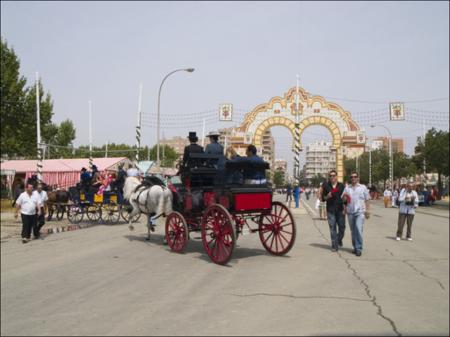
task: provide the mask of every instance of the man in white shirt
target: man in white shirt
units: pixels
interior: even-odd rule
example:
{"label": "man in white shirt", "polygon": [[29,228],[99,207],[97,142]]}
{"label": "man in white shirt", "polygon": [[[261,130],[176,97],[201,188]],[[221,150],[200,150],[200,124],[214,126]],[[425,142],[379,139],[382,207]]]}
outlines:
{"label": "man in white shirt", "polygon": [[45,211],[46,203],[48,199],[47,192],[42,189],[43,186],[40,182],[37,186],[37,190],[33,191],[33,195],[35,195],[39,198],[41,214],[40,215],[37,219],[38,230],[40,231],[40,229],[44,226],[45,222]]}
{"label": "man in white shirt", "polygon": [[40,216],[41,212],[40,201],[38,196],[33,194],[33,185],[27,184],[25,192],[21,193],[19,197],[16,201],[16,207],[15,218],[19,217],[18,216],[19,209],[21,210],[22,228],[22,233],[21,235],[23,243],[27,243],[31,238],[31,233],[32,229],[35,239],[39,238],[39,230],[36,219],[36,214]]}
{"label": "man in white shirt", "polygon": [[364,221],[370,217],[368,199],[369,201],[369,192],[365,185],[359,184],[359,177],[358,173],[354,172],[351,175],[351,184],[344,189],[342,200],[346,203],[345,210],[347,214],[352,236],[352,243],[354,248],[353,253],[361,257],[363,245],[363,227]]}

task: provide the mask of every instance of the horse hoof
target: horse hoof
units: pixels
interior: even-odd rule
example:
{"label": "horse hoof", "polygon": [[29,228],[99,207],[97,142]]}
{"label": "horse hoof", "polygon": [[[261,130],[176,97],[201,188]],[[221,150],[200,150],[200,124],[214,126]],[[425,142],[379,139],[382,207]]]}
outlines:
{"label": "horse hoof", "polygon": [[129,227],[130,232],[131,231],[135,230],[134,229],[134,228],[131,224]]}

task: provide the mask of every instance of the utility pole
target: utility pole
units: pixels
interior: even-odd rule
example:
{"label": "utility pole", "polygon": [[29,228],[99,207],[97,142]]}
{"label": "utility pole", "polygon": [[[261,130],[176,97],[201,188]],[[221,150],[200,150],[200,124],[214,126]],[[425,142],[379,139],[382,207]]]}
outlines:
{"label": "utility pole", "polygon": [[139,161],[139,153],[141,141],[141,113],[142,95],[142,91],[143,87],[141,82],[139,89],[138,108],[137,120],[136,133],[136,151],[135,158],[137,164]]}
{"label": "utility pole", "polygon": [[89,109],[89,167],[91,171],[92,169],[93,164],[92,153],[92,104],[91,100],[88,101]]}
{"label": "utility pole", "polygon": [[203,118],[202,129],[202,147],[204,147],[205,135],[205,118]]}
{"label": "utility pole", "polygon": [[109,157],[108,156],[108,147],[109,141],[106,142],[105,153],[105,158]]}
{"label": "utility pole", "polygon": [[43,166],[42,149],[41,139],[40,120],[40,104],[39,83],[39,75],[37,71],[36,73],[36,104],[37,126],[37,160],[38,158],[37,167],[37,177],[40,182],[42,181],[42,170]]}

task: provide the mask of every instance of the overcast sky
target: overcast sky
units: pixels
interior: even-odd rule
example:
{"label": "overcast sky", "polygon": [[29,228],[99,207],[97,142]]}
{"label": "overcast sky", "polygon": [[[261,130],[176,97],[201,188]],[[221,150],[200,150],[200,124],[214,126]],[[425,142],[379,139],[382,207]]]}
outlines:
{"label": "overcast sky", "polygon": [[[162,130],[166,136],[185,135],[191,130],[200,133],[202,117],[207,119],[207,131],[230,125],[217,122],[218,105],[227,101],[235,106],[235,121],[240,122],[245,112],[294,86],[297,72],[300,76],[300,85],[308,92],[328,97],[349,111],[370,136],[385,135],[383,128],[369,129],[371,119],[381,122],[388,119],[388,101],[406,101],[409,122],[387,122],[394,135],[405,137],[407,153],[412,153],[416,136],[421,135],[420,110],[425,110],[427,124],[448,129],[449,94],[449,2],[246,2],[13,2],[1,1],[1,35],[13,46],[21,61],[21,71],[31,81],[38,70],[46,90],[51,92],[54,102],[54,121],[59,122],[67,118],[73,120],[77,130],[76,145],[88,144],[88,99],[93,101],[94,145],[101,145],[108,141],[134,144],[139,82],[144,85],[143,106],[144,115],[143,144],[154,144],[156,140],[155,118],[158,88],[163,77],[173,69],[195,66],[195,73],[180,72],[173,75],[166,81],[161,99]],[[278,127],[274,129],[278,157],[290,157],[290,137],[287,130]],[[322,127],[311,127],[304,132],[303,143],[330,137]],[[416,102],[438,98],[443,100],[429,102]]]}

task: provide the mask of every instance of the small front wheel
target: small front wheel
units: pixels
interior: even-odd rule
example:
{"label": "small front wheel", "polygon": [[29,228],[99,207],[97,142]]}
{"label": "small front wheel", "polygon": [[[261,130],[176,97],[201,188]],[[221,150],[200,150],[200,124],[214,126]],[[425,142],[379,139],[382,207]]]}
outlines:
{"label": "small front wheel", "polygon": [[260,239],[265,249],[273,255],[284,255],[294,246],[296,235],[296,226],[291,212],[285,205],[279,202],[273,202],[271,212],[268,214],[261,214],[259,221],[259,233]]}
{"label": "small front wheel", "polygon": [[227,209],[221,205],[215,204],[208,207],[203,214],[201,228],[203,247],[213,262],[222,265],[224,265],[228,263],[232,256],[236,240],[235,235],[235,231],[233,227],[233,221],[230,214]]}
{"label": "small front wheel", "polygon": [[166,220],[165,229],[165,238],[169,247],[171,248],[171,250],[179,253],[183,252],[186,247],[189,238],[189,234],[187,224],[185,219],[181,213],[177,212],[173,212],[168,215]]}
{"label": "small front wheel", "polygon": [[70,205],[68,208],[67,212],[67,216],[70,223],[77,224],[81,222],[83,218],[84,212],[83,214],[83,209],[77,205]]}

